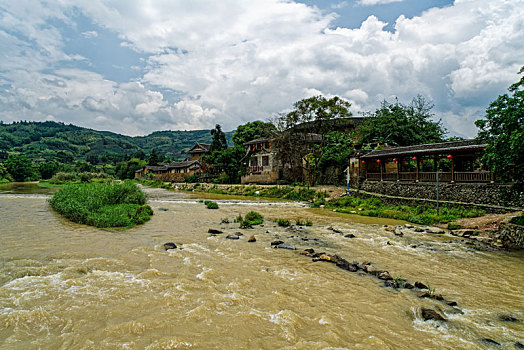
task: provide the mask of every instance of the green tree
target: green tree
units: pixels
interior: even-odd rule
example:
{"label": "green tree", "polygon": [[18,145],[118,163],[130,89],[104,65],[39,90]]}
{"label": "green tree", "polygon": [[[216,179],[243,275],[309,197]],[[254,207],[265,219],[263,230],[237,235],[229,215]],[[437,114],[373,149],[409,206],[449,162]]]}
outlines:
{"label": "green tree", "polygon": [[12,178],[6,167],[4,163],[0,163],[0,180],[6,180],[11,181],[12,179]]}
{"label": "green tree", "polygon": [[47,161],[39,164],[38,169],[40,173],[40,178],[43,179],[49,179],[53,177],[58,171],[59,169],[59,165],[57,162],[53,161]]}
{"label": "green tree", "polygon": [[[524,77],[523,75],[520,80],[508,88],[510,95],[506,94],[498,96],[498,98],[490,104],[486,111],[486,118],[474,122],[480,130],[477,138],[482,142],[488,143],[482,160],[489,166],[490,166],[499,179],[505,182],[514,181],[518,188],[522,189],[524,181]],[[519,74],[524,73],[524,65],[519,72]]]}
{"label": "green tree", "polygon": [[144,166],[146,162],[137,158],[133,158],[128,161],[121,162],[117,163],[115,169],[115,173],[116,177],[122,180],[127,179],[133,179],[135,175],[135,171],[140,169]]}
{"label": "green tree", "polygon": [[216,151],[219,150],[224,150],[228,148],[227,142],[226,140],[225,133],[221,130],[221,126],[217,123],[214,130],[213,128],[210,132],[212,136],[212,142],[210,146],[210,152]]}
{"label": "green tree", "polygon": [[204,157],[204,162],[206,163],[209,173],[213,175],[219,175],[225,173],[228,177],[222,182],[233,183],[239,183],[243,168],[242,165],[242,161],[245,155],[244,147],[237,145],[235,147],[214,151],[209,155]]}
{"label": "green tree", "polygon": [[35,173],[34,168],[32,163],[29,159],[19,156],[11,156],[5,163],[5,167],[14,180],[21,182],[35,179],[38,177]]}
{"label": "green tree", "polygon": [[238,126],[233,136],[233,141],[235,145],[242,145],[246,142],[259,138],[267,138],[272,136],[276,130],[275,126],[271,122],[253,121],[254,122],[249,122],[243,125]]}
{"label": "green tree", "polygon": [[319,161],[320,181],[322,183],[339,183],[343,181],[344,175],[344,170],[348,165],[348,160],[351,153],[354,149],[353,140],[353,135],[351,134],[335,131],[327,134],[326,137],[326,149]]}
{"label": "green tree", "polygon": [[157,165],[160,161],[159,156],[155,150],[156,149],[152,149],[148,162],[148,165]]}
{"label": "green tree", "polygon": [[283,165],[289,164],[291,171],[287,174],[293,181],[303,181],[304,169],[307,174],[306,181],[314,185],[320,176],[320,161],[327,149],[327,134],[337,128],[341,123],[341,119],[353,115],[349,111],[350,103],[338,97],[328,99],[322,96],[316,96],[298,101],[294,105],[294,110],[286,114],[282,114],[274,121],[279,132],[274,142],[278,151],[278,157]]}
{"label": "green tree", "polygon": [[419,95],[411,101],[410,105],[405,105],[397,101],[393,104],[386,101],[382,103],[381,107],[374,112],[368,114],[368,118],[365,121],[357,130],[359,142],[363,144],[385,143],[391,146],[405,146],[438,142],[443,142],[446,129],[441,125],[441,121],[433,121],[434,114],[431,111],[433,105],[426,101],[423,97]]}

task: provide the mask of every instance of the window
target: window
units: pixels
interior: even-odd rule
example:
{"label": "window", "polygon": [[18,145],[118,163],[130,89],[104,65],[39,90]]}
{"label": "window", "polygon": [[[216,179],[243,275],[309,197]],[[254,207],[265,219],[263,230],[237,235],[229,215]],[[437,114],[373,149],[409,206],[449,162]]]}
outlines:
{"label": "window", "polygon": [[256,157],[251,157],[250,160],[250,166],[258,166],[258,158]]}
{"label": "window", "polygon": [[269,164],[269,156],[262,156],[262,166],[268,166]]}

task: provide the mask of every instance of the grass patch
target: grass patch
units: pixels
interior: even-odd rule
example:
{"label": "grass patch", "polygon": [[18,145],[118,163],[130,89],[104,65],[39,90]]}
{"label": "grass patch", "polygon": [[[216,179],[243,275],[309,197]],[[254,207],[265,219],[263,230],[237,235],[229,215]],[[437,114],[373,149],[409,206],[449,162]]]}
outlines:
{"label": "grass patch", "polygon": [[100,228],[115,227],[129,227],[147,222],[153,213],[152,209],[146,204],[147,196],[132,181],[126,181],[122,183],[113,182],[109,183],[85,183],[68,185],[54,194],[50,201],[52,208],[73,222],[95,226]]}
{"label": "grass patch", "polygon": [[199,183],[183,186],[182,189],[189,191],[194,191],[219,194],[236,195],[269,198],[274,198],[298,201],[310,201],[321,200],[327,197],[327,193],[324,191],[318,191],[314,189],[289,186],[226,186],[219,187],[215,185],[207,188]]}
{"label": "grass patch", "polygon": [[251,228],[255,225],[259,225],[263,223],[264,220],[262,215],[259,213],[254,211],[250,211],[243,217],[239,214],[235,220],[235,222],[237,222],[240,224],[240,228]]}
{"label": "grass patch", "polygon": [[522,214],[520,215],[515,217],[510,220],[510,224],[511,223],[518,225],[524,226],[524,214]]}
{"label": "grass patch", "polygon": [[218,202],[207,200],[205,201],[204,202],[204,203],[208,209],[218,209],[219,207],[217,203]]}
{"label": "grass patch", "polygon": [[315,201],[311,206],[316,207],[323,205],[327,208],[335,209],[338,212],[347,213],[356,212],[361,215],[376,217],[399,219],[422,225],[430,225],[438,223],[447,223],[462,218],[478,217],[487,213],[479,209],[469,209],[459,206],[445,206],[441,207],[438,216],[434,207],[425,205],[412,206],[402,205],[394,206],[385,204],[379,198],[369,198],[367,199],[355,197],[341,197],[329,201],[321,200]]}
{"label": "grass patch", "polygon": [[291,224],[289,220],[287,219],[277,219],[276,222],[278,226],[285,227],[289,227]]}

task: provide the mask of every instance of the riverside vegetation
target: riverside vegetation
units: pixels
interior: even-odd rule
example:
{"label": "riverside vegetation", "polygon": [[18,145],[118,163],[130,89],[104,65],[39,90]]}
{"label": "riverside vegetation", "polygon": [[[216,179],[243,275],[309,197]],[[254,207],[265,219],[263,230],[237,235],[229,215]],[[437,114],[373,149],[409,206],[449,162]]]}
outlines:
{"label": "riverside vegetation", "polygon": [[52,208],[73,222],[95,226],[100,228],[115,227],[129,227],[144,223],[149,220],[153,212],[150,206],[145,204],[147,200],[146,194],[139,189],[137,185],[130,181],[125,181],[122,183],[113,182],[103,183],[85,183],[68,185],[56,192],[50,200]]}

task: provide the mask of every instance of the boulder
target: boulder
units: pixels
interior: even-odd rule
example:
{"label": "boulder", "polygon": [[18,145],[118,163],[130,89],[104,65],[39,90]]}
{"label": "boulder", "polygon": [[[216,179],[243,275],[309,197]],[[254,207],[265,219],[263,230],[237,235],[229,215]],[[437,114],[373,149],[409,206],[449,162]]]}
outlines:
{"label": "boulder", "polygon": [[447,301],[446,304],[453,307],[453,306],[457,306],[457,302],[455,301]]}
{"label": "boulder", "polygon": [[276,245],[275,248],[282,249],[293,250],[297,250],[295,249],[297,248],[292,245],[284,243],[278,245]]}
{"label": "boulder", "polygon": [[397,236],[403,236],[403,231],[399,229],[396,229],[392,232]]}
{"label": "boulder", "polygon": [[421,308],[421,315],[424,320],[424,321],[431,320],[442,321],[446,322],[447,320],[435,310],[425,308]]}
{"label": "boulder", "polygon": [[384,280],[391,280],[393,279],[390,275],[388,271],[382,271],[384,272],[380,272],[377,276],[379,279]]}
{"label": "boulder", "polygon": [[219,234],[223,233],[223,231],[216,229],[210,229],[212,228],[208,229],[208,233],[213,234]]}
{"label": "boulder", "polygon": [[243,236],[243,233],[239,232],[237,232],[235,233],[233,234],[239,237]]}
{"label": "boulder", "polygon": [[394,227],[390,226],[386,226],[385,229],[385,230],[389,232],[393,232],[394,231]]}
{"label": "boulder", "polygon": [[384,272],[383,271],[371,265],[365,265],[363,270],[369,274],[375,275],[375,276],[382,272]]}
{"label": "boulder", "polygon": [[420,282],[416,281],[414,285],[416,288],[423,289],[428,289],[428,287],[424,284]]}
{"label": "boulder", "polygon": [[519,322],[520,320],[516,318],[511,315],[507,314],[504,314],[499,316],[499,320],[505,322]]}
{"label": "boulder", "polygon": [[248,242],[256,242],[256,239],[254,235],[251,235],[248,240]]}
{"label": "boulder", "polygon": [[343,236],[346,238],[355,238],[355,235],[353,234],[347,234]]}
{"label": "boulder", "polygon": [[387,287],[395,288],[395,289],[399,288],[399,287],[398,283],[394,280],[386,280],[384,284]]}
{"label": "boulder", "polygon": [[435,299],[440,301],[444,300],[443,296],[441,294],[438,294],[434,295],[434,297]]}
{"label": "boulder", "polygon": [[230,234],[226,236],[226,239],[234,240],[238,240],[239,238],[239,236],[235,234]]}
{"label": "boulder", "polygon": [[301,253],[300,251],[300,255],[303,255],[309,257],[313,257],[313,254],[310,253],[306,251],[302,251]]}
{"label": "boulder", "polygon": [[414,227],[414,226],[410,224],[406,224],[403,226],[409,229],[413,229]]}
{"label": "boulder", "polygon": [[343,233],[342,231],[331,226],[330,226],[326,229],[333,231],[335,233]]}
{"label": "boulder", "polygon": [[172,242],[168,242],[163,245],[166,251],[171,249],[175,249],[178,247]]}
{"label": "boulder", "polygon": [[417,297],[422,298],[427,298],[431,297],[430,293],[427,291],[421,291],[417,292]]}
{"label": "boulder", "polygon": [[408,289],[413,289],[414,287],[413,285],[408,282],[404,282],[402,286],[403,288]]}
{"label": "boulder", "polygon": [[416,232],[421,233],[419,232],[424,232],[424,229],[419,227],[417,227],[413,230]]}
{"label": "boulder", "polygon": [[274,240],[276,241],[271,242],[271,246],[277,246],[284,243],[285,242],[278,240]]}
{"label": "boulder", "polygon": [[479,338],[480,342],[481,342],[488,345],[497,346],[501,346],[501,344],[489,338],[481,338],[480,340]]}
{"label": "boulder", "polygon": [[524,344],[523,344],[519,342],[515,342],[515,344],[514,342],[515,348],[520,349],[524,349]]}
{"label": "boulder", "polygon": [[306,249],[303,251],[310,253],[310,254],[314,254],[315,253],[314,249],[310,248]]}

